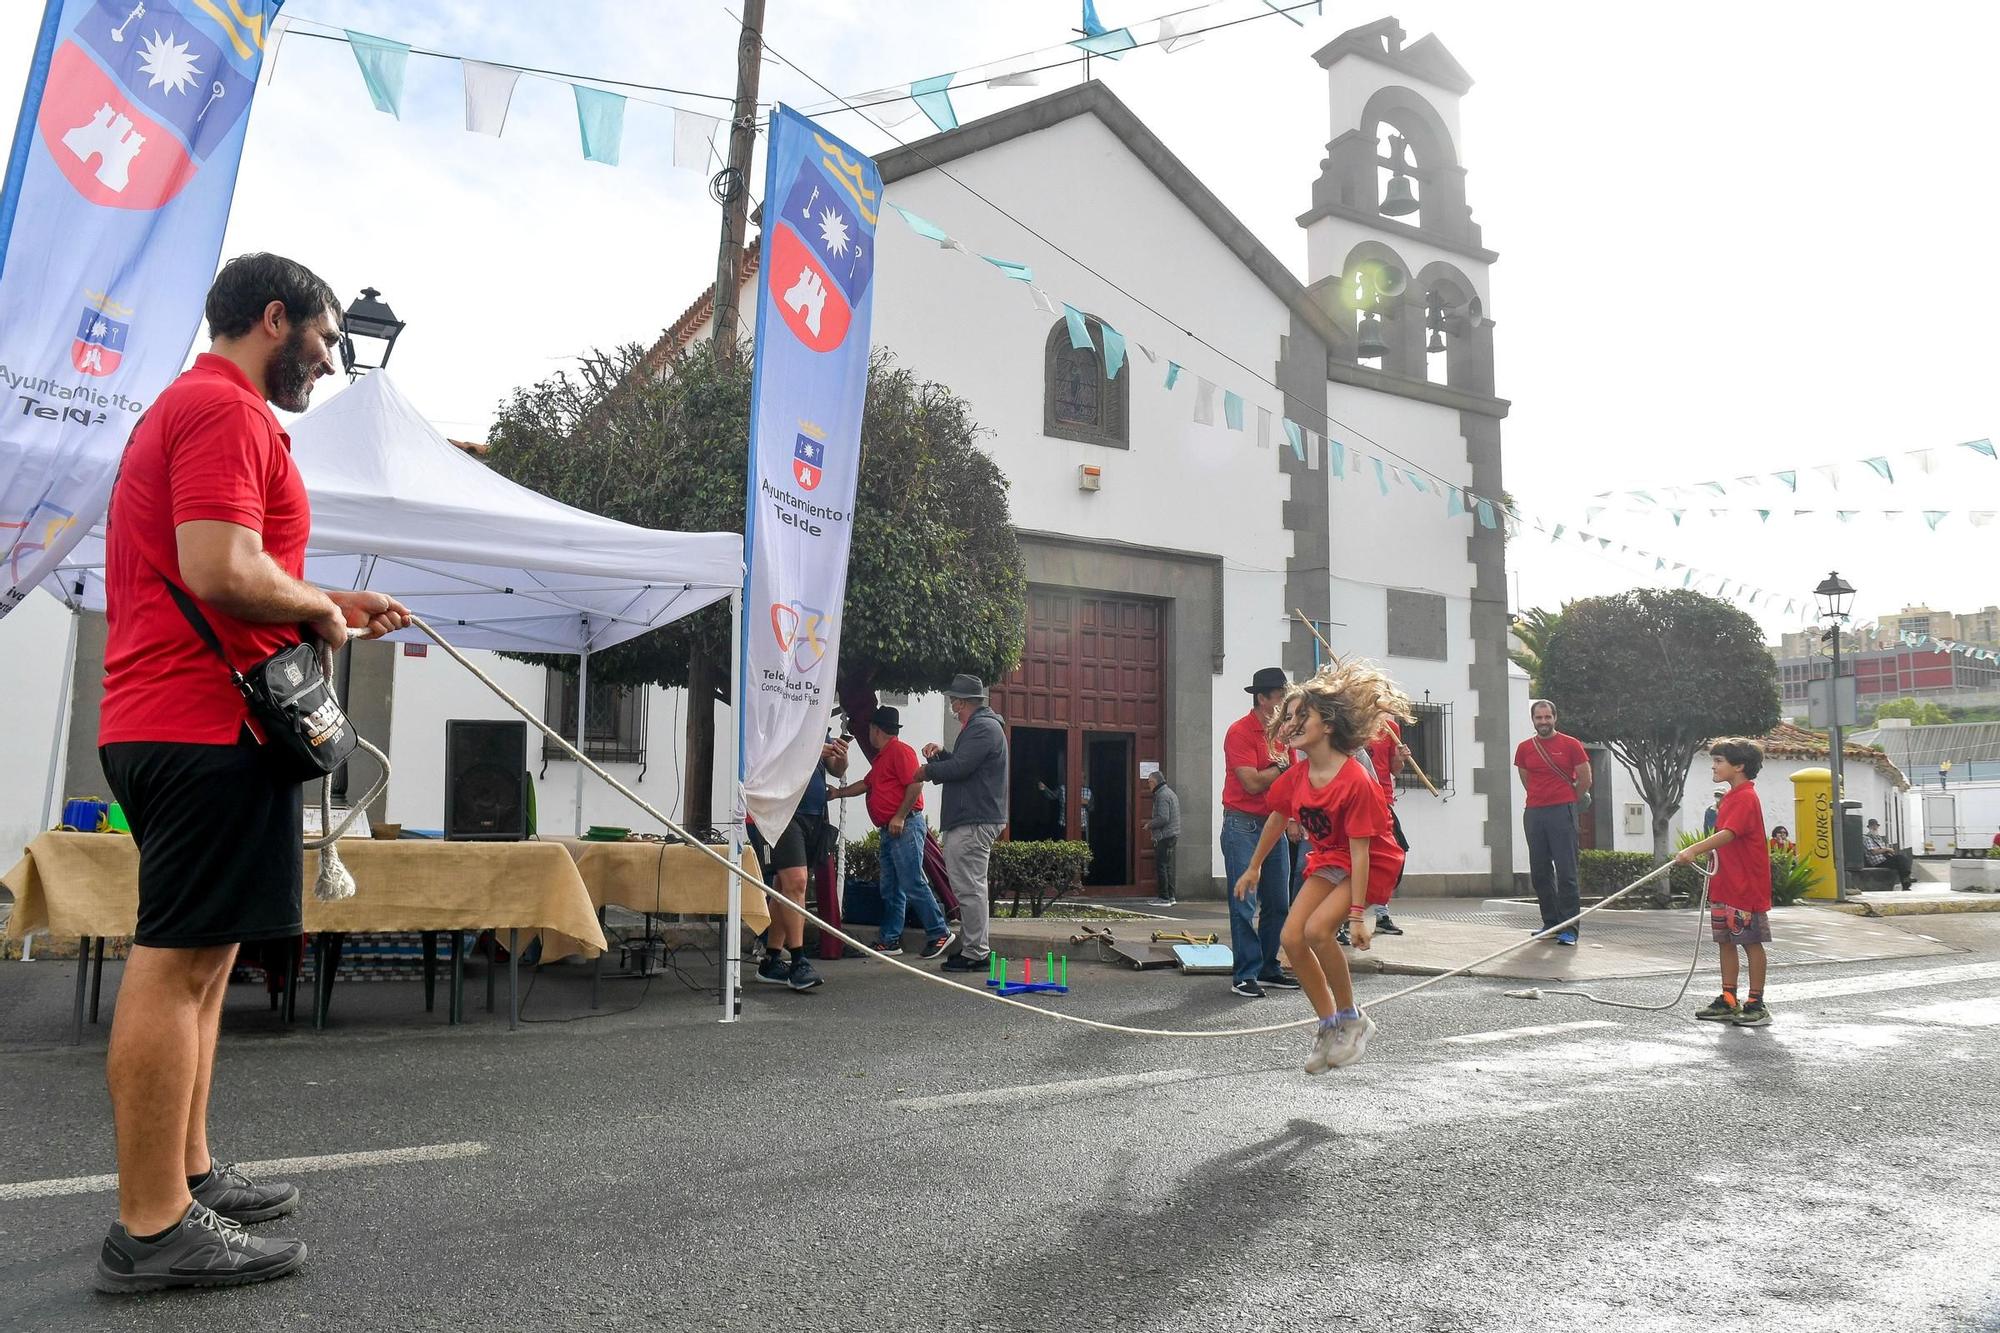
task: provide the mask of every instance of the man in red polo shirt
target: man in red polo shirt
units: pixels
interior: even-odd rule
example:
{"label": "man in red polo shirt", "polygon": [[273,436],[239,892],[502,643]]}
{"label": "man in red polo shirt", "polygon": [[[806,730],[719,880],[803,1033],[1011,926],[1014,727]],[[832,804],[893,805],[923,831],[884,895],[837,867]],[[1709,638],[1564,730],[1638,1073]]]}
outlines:
{"label": "man in red polo shirt", "polygon": [[[1233,886],[1250,866],[1269,811],[1268,790],[1294,759],[1291,749],[1273,743],[1266,729],[1289,684],[1283,669],[1274,667],[1257,670],[1245,691],[1252,696],[1252,709],[1225,732],[1221,843],[1228,885]],[[1308,848],[1281,838],[1262,864],[1255,900],[1228,894],[1233,960],[1232,993],[1244,998],[1263,998],[1267,986],[1298,990],[1299,982],[1281,969],[1279,958],[1280,936],[1290,908],[1292,856],[1305,854]]]}
{"label": "man in red polo shirt", "polygon": [[[228,668],[245,671],[309,633],[343,645],[351,626],[382,634],[407,625],[406,609],[380,593],[321,590],[301,581],[311,520],[307,495],[286,434],[268,404],[303,412],[316,379],[332,372],[341,336],[337,298],[325,282],[294,261],[261,253],[232,260],[218,275],[205,302],[213,345],[148,408],[129,441],[109,505],[106,554],[107,638],[99,758],[129,823],[139,855],[139,920],[120,988],[107,1062],[119,1164],[119,1216],[99,1252],[96,1285],[114,1292],[253,1283],[292,1272],[305,1258],[303,1242],[252,1235],[240,1226],[293,1212],[299,1195],[292,1185],[255,1181],[211,1157],[206,1134],[209,1090],[225,984],[239,944],[301,934],[302,789],[269,766]],[[229,666],[217,659],[169,593],[169,585],[190,596],[221,642]]]}
{"label": "man in red polo shirt", "polygon": [[[1525,822],[1531,861],[1531,877],[1540,905],[1543,926],[1531,933],[1540,934],[1578,915],[1581,909],[1578,876],[1578,807],[1590,790],[1592,773],[1586,752],[1578,740],[1556,729],[1556,707],[1548,700],[1532,701],[1531,718],[1536,734],[1518,745],[1514,761],[1526,790]],[[1573,921],[1554,935],[1557,945],[1575,946],[1579,933]]]}

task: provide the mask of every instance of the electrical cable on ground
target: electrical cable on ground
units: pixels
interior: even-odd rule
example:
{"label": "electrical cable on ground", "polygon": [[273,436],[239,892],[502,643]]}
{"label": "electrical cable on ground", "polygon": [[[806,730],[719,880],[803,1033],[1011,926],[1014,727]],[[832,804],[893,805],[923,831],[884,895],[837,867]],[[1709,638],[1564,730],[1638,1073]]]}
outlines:
{"label": "electrical cable on ground", "polygon": [[[1223,1038],[1262,1035],[1312,1026],[1319,1021],[1316,1016],[1254,1027],[1216,1030],[1156,1029],[1113,1023],[1041,1008],[921,969],[883,954],[796,904],[706,845],[592,761],[422,620],[412,615],[411,625],[427,636],[501,700],[573,758],[720,868],[872,959],[889,964],[923,980],[1050,1020],[1130,1035],[1169,1038]],[[1671,860],[1567,920],[1464,965],[1404,987],[1358,1006],[1363,1009],[1379,1007],[1470,971],[1571,926],[1671,870]]]}

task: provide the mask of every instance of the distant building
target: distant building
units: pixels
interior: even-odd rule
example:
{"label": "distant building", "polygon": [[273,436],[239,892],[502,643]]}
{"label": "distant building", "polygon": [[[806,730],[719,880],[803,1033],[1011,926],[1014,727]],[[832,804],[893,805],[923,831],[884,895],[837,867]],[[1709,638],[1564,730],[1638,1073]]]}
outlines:
{"label": "distant building", "polygon": [[2000,646],[2000,606],[1990,605],[1980,610],[1956,615],[1922,606],[1906,607],[1898,613],[1881,617],[1876,628],[1875,642],[1877,646],[1892,647],[1900,643],[1904,634],[1971,643],[1989,647]]}
{"label": "distant building", "polygon": [[[1945,705],[1966,707],[2000,703],[2000,663],[1976,661],[1959,654],[1904,646],[1842,652],[1842,674],[1855,677],[1858,701],[1863,710],[1903,697],[1932,700]],[[1830,655],[1781,656],[1777,659],[1782,709],[1788,716],[1803,717],[1807,707],[1807,682],[1828,676],[1831,668]]]}

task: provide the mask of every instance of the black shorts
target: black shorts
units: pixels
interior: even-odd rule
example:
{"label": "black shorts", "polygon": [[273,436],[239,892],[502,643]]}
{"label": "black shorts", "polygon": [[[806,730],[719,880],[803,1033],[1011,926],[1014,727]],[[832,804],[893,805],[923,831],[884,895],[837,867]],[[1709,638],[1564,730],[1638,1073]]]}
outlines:
{"label": "black shorts", "polygon": [[274,779],[257,745],[246,740],[234,746],[163,742],[117,742],[100,747],[100,757],[110,787],[130,825],[140,858],[137,944],[160,948],[195,948],[292,937],[302,933],[303,787]]}
{"label": "black shorts", "polygon": [[778,839],[775,848],[766,842],[760,830],[753,824],[749,831],[751,842],[767,875],[786,870],[805,868],[808,863],[805,832],[801,827],[801,819],[795,816]]}

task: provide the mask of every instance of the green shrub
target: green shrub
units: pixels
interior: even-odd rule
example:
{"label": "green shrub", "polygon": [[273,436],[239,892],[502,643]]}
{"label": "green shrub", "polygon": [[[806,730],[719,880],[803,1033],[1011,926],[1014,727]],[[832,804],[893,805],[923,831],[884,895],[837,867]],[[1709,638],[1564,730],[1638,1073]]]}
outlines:
{"label": "green shrub", "polygon": [[[1024,902],[1031,917],[1041,917],[1047,906],[1079,890],[1091,859],[1088,845],[1079,841],[1000,841],[992,849],[989,878],[990,899],[995,915],[1003,898],[1008,901],[1006,916],[1019,916]],[[866,882],[880,882],[880,831],[872,829],[865,837],[845,844],[847,878]]]}
{"label": "green shrub", "polygon": [[1812,865],[1791,853],[1774,849],[1770,854],[1773,902],[1775,906],[1787,906],[1795,904],[1804,898],[1816,881],[1817,872]]}
{"label": "green shrub", "polygon": [[1579,881],[1582,894],[1588,897],[1601,897],[1617,891],[1655,868],[1656,863],[1650,853],[1597,850],[1587,850],[1579,852]]}

